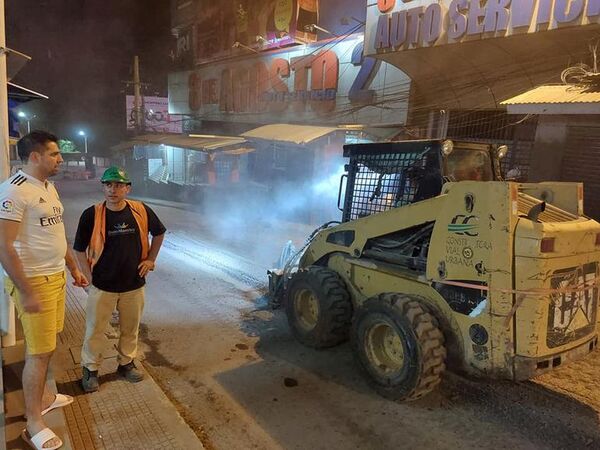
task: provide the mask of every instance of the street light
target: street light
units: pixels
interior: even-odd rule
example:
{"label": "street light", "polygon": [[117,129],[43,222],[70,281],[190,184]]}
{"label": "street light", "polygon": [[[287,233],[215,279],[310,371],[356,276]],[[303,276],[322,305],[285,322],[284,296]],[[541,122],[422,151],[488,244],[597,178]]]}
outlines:
{"label": "street light", "polygon": [[27,124],[27,132],[30,133],[30,123],[31,119],[35,118],[37,116],[28,117],[23,111],[19,111],[18,113],[18,117],[20,118],[24,118],[26,120]]}
{"label": "street light", "polygon": [[88,151],[87,146],[87,137],[86,133],[82,130],[80,130],[78,134],[84,138],[84,151],[86,155]]}

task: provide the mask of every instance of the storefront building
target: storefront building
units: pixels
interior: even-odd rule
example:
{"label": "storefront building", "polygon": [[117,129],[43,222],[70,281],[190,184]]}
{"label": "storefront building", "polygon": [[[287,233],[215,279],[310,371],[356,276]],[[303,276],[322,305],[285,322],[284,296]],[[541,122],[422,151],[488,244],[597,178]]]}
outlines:
{"label": "storefront building", "polygon": [[534,153],[543,149],[536,142],[538,114],[508,115],[501,102],[543,84],[561,83],[561,72],[566,68],[581,62],[591,63],[592,57],[589,46],[599,35],[600,0],[527,0],[519,2],[496,0],[483,3],[476,0],[443,0],[439,2],[428,0],[374,0],[368,2],[365,38],[365,55],[394,65],[409,75],[412,83],[408,121],[422,136],[466,137],[507,143],[512,150],[507,161],[510,168],[516,166],[533,179],[546,179],[552,175],[531,162],[539,159]]}
{"label": "storefront building", "polygon": [[590,216],[600,220],[600,84],[584,86],[556,85],[541,86],[502,102],[510,114],[534,114],[539,116],[539,122],[536,133],[535,148],[532,158],[532,164],[538,167],[538,173],[545,176],[530,181],[541,181],[545,179],[584,182],[584,212]]}
{"label": "storefront building", "polygon": [[[235,183],[252,183],[271,193],[283,189],[304,190],[307,182],[319,186],[323,176],[337,175],[339,166],[343,167],[342,146],[348,141],[379,140],[406,132],[410,80],[401,70],[387,63],[363,56],[363,37],[365,13],[364,1],[356,0],[346,1],[343,8],[334,0],[243,0],[219,2],[172,0],[172,28],[175,39],[172,70],[169,76],[169,113],[182,118],[183,135],[212,135],[222,137],[241,137],[247,140],[248,153],[240,156],[239,167],[245,167],[247,178],[242,177]],[[221,177],[214,185],[224,184],[233,177]],[[282,172],[294,176],[281,177]],[[311,138],[294,139],[305,135]],[[183,159],[173,155],[171,159]]]}

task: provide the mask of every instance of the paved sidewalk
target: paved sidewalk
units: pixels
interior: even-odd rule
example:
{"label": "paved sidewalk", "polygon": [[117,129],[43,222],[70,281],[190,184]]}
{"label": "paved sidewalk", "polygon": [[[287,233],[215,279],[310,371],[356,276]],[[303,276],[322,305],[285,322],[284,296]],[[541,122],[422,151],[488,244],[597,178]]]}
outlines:
{"label": "paved sidewalk", "polygon": [[[117,364],[115,347],[117,332],[109,327],[107,345],[107,354],[100,370],[100,391],[85,395],[79,384],[81,369],[79,362],[85,322],[85,307],[86,295],[82,289],[74,287],[68,283],[65,328],[61,334],[56,354],[53,360],[51,388],[76,397],[73,404],[47,414],[48,423],[65,442],[63,449],[85,450],[102,449],[203,449],[202,445],[195,434],[182,419],[176,409],[147,372],[145,381],[134,384],[128,382],[114,374]],[[28,448],[18,435],[24,427],[22,392],[16,392],[20,387],[20,372],[23,362],[23,344],[15,348],[3,349],[5,358],[9,354],[10,360],[5,359],[4,374],[5,390],[11,387],[12,393],[7,393],[6,410],[6,440],[8,449]]]}

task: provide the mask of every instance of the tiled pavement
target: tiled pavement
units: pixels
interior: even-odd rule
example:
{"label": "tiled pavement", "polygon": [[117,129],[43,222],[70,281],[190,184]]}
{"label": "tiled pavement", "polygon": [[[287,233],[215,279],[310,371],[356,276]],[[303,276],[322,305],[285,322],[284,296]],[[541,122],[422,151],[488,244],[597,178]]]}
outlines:
{"label": "tiled pavement", "polygon": [[[81,373],[79,357],[84,331],[86,294],[80,289],[69,284],[67,290],[66,316],[64,330],[61,334],[57,351],[53,359],[53,373],[58,391],[75,397],[74,403],[60,410],[55,410],[47,415],[49,424],[65,441],[64,449],[86,450],[103,449],[202,449],[202,445],[194,433],[181,418],[175,407],[147,373],[144,381],[133,384],[118,377],[114,372],[117,367],[115,346],[117,333],[111,326],[108,331],[107,354],[100,370],[100,391],[86,395],[78,384]],[[11,385],[13,390],[6,402],[6,440],[8,449],[26,448],[25,444],[17,435],[24,426],[23,415],[22,392],[14,392],[20,384],[18,369],[20,364],[22,371],[22,344],[20,349],[10,348],[12,362],[3,368],[5,385]],[[60,432],[66,426],[68,437]]]}

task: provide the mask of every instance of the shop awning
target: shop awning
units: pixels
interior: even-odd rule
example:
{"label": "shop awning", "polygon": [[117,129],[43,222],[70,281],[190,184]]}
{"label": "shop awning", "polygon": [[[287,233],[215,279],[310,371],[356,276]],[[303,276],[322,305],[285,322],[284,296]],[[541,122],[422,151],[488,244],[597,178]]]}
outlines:
{"label": "shop awning", "polygon": [[24,66],[28,62],[32,59],[30,56],[9,48],[5,48],[6,53],[7,57],[7,77],[9,81],[14,78]]}
{"label": "shop awning", "polygon": [[309,126],[305,125],[279,124],[271,124],[254,129],[240,135],[249,139],[257,139],[292,143],[297,144],[306,144],[332,133],[339,131],[338,128],[332,127]]}
{"label": "shop awning", "polygon": [[33,100],[42,99],[48,99],[49,97],[45,95],[21,86],[9,81],[7,84],[9,98],[13,99],[21,103]]}
{"label": "shop awning", "polygon": [[122,142],[110,148],[114,151],[124,151],[137,145],[160,144],[169,146],[208,152],[223,150],[234,150],[244,145],[247,141],[243,138],[237,137],[210,135],[189,135],[167,134],[148,134],[138,136],[128,141]]}
{"label": "shop awning", "polygon": [[540,86],[502,102],[500,104],[506,106],[509,114],[600,114],[600,89],[593,89],[570,85],[550,85]]}

